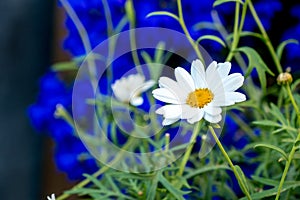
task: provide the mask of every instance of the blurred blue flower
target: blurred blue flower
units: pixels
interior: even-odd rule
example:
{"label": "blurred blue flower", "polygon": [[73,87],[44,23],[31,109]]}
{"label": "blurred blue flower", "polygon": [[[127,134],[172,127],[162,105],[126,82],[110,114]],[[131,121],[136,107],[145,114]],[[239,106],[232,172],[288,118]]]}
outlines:
{"label": "blurred blue flower", "polygon": [[36,102],[29,107],[28,112],[32,125],[39,132],[47,133],[54,139],[55,143],[56,154],[55,161],[58,168],[67,173],[70,179],[82,179],[82,173],[87,173],[94,172],[97,168],[95,160],[90,158],[88,159],[80,159],[79,156],[83,154],[90,155],[79,138],[74,135],[75,133],[72,127],[64,120],[55,118],[54,113],[58,104],[63,106],[70,111],[72,103],[71,104],[72,87],[66,85],[63,81],[59,79],[56,73],[52,72],[47,72],[40,80],[40,91]]}

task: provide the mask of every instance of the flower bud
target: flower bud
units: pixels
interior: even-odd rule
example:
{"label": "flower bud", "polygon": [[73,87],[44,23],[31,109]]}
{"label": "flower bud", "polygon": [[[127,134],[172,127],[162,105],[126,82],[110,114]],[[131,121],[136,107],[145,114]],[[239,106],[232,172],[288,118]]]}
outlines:
{"label": "flower bud", "polygon": [[280,73],[277,78],[277,82],[279,85],[283,85],[290,84],[293,80],[292,75],[288,72],[282,72],[284,73]]}

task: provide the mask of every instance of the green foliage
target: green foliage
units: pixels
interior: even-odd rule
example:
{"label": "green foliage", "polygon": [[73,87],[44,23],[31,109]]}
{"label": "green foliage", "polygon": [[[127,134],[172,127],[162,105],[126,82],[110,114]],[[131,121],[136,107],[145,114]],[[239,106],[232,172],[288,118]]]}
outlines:
{"label": "green foliage", "polygon": [[268,73],[273,76],[274,76],[274,74],[267,66],[261,57],[257,52],[257,51],[250,47],[241,47],[236,50],[245,53],[247,56],[249,61],[248,68],[246,72],[245,77],[248,77],[254,68],[256,69],[258,74],[261,85],[261,88],[265,94],[267,86],[266,73]]}

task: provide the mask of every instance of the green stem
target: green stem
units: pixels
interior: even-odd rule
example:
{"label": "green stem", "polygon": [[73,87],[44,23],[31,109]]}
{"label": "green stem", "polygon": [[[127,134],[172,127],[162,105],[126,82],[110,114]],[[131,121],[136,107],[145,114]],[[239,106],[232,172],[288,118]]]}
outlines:
{"label": "green stem", "polygon": [[273,46],[270,39],[267,34],[265,29],[261,22],[260,18],[259,18],[255,9],[253,5],[251,0],[246,0],[247,4],[248,2],[249,8],[250,10],[254,19],[257,24],[260,31],[261,31],[262,35],[266,42],[265,42],[267,47],[270,52],[272,58],[278,71],[278,73],[282,73],[282,67],[279,58],[277,56]]}
{"label": "green stem", "polygon": [[289,170],[290,165],[293,159],[295,151],[299,148],[296,145],[296,144],[300,139],[300,129],[298,132],[298,135],[291,151],[288,158],[286,165],[279,184],[277,194],[275,200],[278,200],[280,196],[282,187],[283,187],[284,182],[286,177]]}
{"label": "green stem", "polygon": [[[79,18],[67,0],[60,0],[64,8],[74,24],[79,34],[83,44],[86,54],[87,55],[92,52],[91,43],[90,45],[88,34],[86,30],[81,22]],[[94,61],[94,55],[91,55],[91,57],[87,57],[88,66],[89,74],[91,79],[91,83],[94,89],[94,91],[97,87],[98,82],[96,78],[96,67]]]}
{"label": "green stem", "polygon": [[182,176],[187,162],[188,162],[192,149],[196,141],[196,139],[199,133],[201,127],[203,123],[203,120],[202,120],[198,122],[194,128],[193,133],[190,139],[189,144],[181,162],[179,170],[177,176],[180,177]]}
{"label": "green stem", "polygon": [[286,89],[287,87],[288,94],[292,104],[296,112],[298,120],[298,123],[300,123],[300,116],[299,107],[298,107],[296,102],[292,94],[292,92],[289,84],[287,84]]}
{"label": "green stem", "polygon": [[231,60],[233,57],[235,53],[235,51],[238,45],[240,37],[239,22],[240,5],[240,3],[238,2],[236,2],[235,13],[235,20],[234,25],[233,40],[232,45],[230,51],[230,52],[227,57],[226,60],[227,61],[231,61]]}
{"label": "green stem", "polygon": [[226,151],[223,147],[223,146],[219,140],[218,137],[215,132],[212,126],[209,126],[209,129],[213,136],[215,140],[223,155],[229,164],[235,176],[240,184],[240,186],[242,190],[245,194],[248,199],[251,200],[251,197],[248,191],[246,186],[244,184],[241,177],[240,176],[235,167],[230,158],[226,152]]}
{"label": "green stem", "polygon": [[194,49],[198,57],[201,61],[202,63],[206,63],[204,61],[204,59],[198,47],[198,44],[196,43],[195,42],[192,38],[186,26],[183,15],[182,8],[181,0],[177,0],[178,12],[179,23],[181,26],[183,30],[183,31],[187,38],[190,43]]}
{"label": "green stem", "polygon": [[[111,62],[114,52],[115,47],[115,43],[116,41],[112,39],[111,39],[109,40],[108,41],[109,45],[108,46],[108,59],[106,60],[107,82],[107,90],[109,91],[111,88],[111,86],[113,78],[112,68],[111,67],[107,67]],[[110,37],[113,35],[114,30],[111,13],[110,10],[107,0],[101,0],[103,7],[105,17],[107,26],[107,36]]]}
{"label": "green stem", "polygon": [[[134,138],[130,138],[127,142],[123,147],[123,151],[116,156],[111,162],[104,166],[92,175],[92,176],[96,178],[98,177],[105,172],[110,169],[110,166],[115,164],[119,162],[123,155],[125,151],[126,150],[131,147],[132,147],[134,143],[137,140]],[[90,183],[90,179],[85,179],[73,187],[71,190],[75,190],[83,187]],[[65,194],[63,194],[57,198],[55,199],[58,200],[63,200],[69,197],[72,194],[63,193]]]}
{"label": "green stem", "polygon": [[130,28],[129,32],[131,51],[132,56],[136,69],[137,70],[139,74],[143,75],[143,72],[140,65],[141,65],[139,58],[138,58],[136,41],[135,28],[135,20],[136,20],[135,16],[135,12],[133,2],[132,0],[127,0],[125,4],[125,8],[127,16],[129,20],[129,24]]}

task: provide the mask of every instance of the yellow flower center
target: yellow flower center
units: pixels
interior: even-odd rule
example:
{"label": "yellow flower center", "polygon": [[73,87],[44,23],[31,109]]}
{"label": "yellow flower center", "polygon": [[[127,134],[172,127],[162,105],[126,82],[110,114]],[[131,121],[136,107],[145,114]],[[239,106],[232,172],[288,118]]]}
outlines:
{"label": "yellow flower center", "polygon": [[200,88],[202,89],[197,89],[189,94],[187,98],[186,103],[192,107],[202,108],[213,100],[213,93],[207,88]]}

